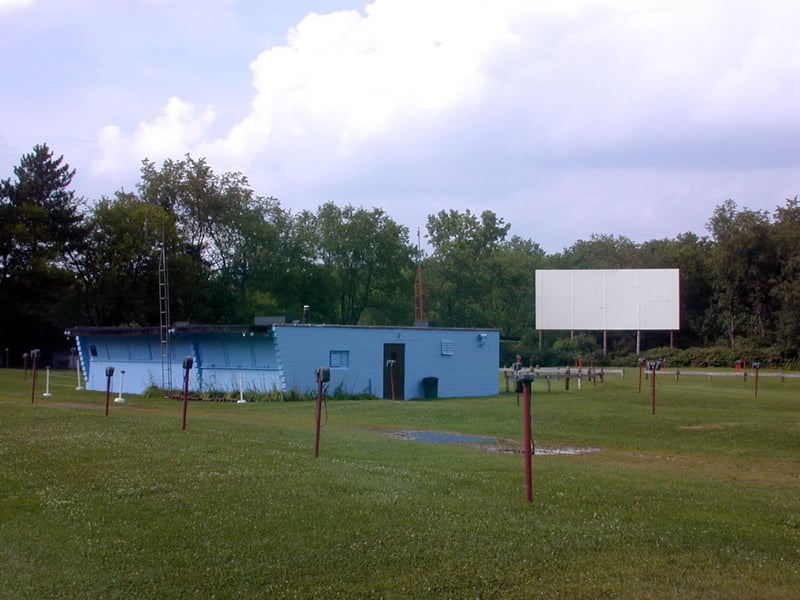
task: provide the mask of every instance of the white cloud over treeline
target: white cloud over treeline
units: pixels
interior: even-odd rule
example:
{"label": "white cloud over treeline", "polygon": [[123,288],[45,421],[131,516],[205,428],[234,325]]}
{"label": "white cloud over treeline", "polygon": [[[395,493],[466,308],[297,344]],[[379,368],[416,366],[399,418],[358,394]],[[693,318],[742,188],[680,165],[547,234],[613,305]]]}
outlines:
{"label": "white cloud over treeline", "polygon": [[[281,197],[373,203],[421,204],[426,211],[439,208],[491,208],[508,217],[523,206],[536,206],[542,214],[573,205],[613,215],[635,214],[640,223],[657,227],[665,209],[710,214],[710,203],[738,193],[753,193],[755,178],[770,178],[775,188],[798,175],[800,132],[800,55],[795,28],[800,19],[800,2],[725,0],[376,0],[360,9],[308,14],[278,40],[249,55],[250,87],[238,90],[242,111],[231,116],[222,87],[216,100],[211,85],[203,100],[165,85],[159,112],[142,113],[126,122],[106,122],[97,127],[92,167],[95,174],[109,176],[136,168],[144,157],[156,160],[188,153],[206,157],[215,168],[240,170],[265,187],[260,192]],[[229,40],[235,33],[236,2],[216,8]],[[594,225],[582,214],[573,219],[578,236]],[[212,73],[213,56],[202,56]]]}

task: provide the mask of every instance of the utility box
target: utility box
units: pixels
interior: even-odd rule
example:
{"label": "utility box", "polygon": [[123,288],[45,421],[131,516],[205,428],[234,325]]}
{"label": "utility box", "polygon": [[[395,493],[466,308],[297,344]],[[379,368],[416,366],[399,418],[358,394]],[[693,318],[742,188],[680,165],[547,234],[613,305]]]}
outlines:
{"label": "utility box", "polygon": [[330,367],[323,366],[315,369],[315,378],[318,383],[326,383],[330,381]]}
{"label": "utility box", "polygon": [[524,372],[519,372],[517,377],[517,381],[521,384],[528,383],[532,383],[535,377],[533,372],[526,371]]}
{"label": "utility box", "polygon": [[438,377],[425,377],[422,381],[424,399],[434,399],[438,398]]}

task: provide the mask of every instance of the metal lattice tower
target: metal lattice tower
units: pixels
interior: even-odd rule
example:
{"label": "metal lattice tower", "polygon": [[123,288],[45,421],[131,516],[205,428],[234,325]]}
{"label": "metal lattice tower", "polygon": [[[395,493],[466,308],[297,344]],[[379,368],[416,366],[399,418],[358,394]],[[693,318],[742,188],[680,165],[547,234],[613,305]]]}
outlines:
{"label": "metal lattice tower", "polygon": [[166,244],[162,242],[160,251],[159,264],[159,296],[160,318],[160,343],[162,378],[161,387],[166,391],[172,390],[172,373],[170,339],[170,309],[169,286],[166,249]]}
{"label": "metal lattice tower", "polygon": [[[424,291],[423,274],[421,262],[421,258],[418,257],[417,270],[414,284],[415,310],[415,323],[420,324],[424,323],[425,319],[424,300]],[[418,229],[418,254],[420,254],[420,233]]]}

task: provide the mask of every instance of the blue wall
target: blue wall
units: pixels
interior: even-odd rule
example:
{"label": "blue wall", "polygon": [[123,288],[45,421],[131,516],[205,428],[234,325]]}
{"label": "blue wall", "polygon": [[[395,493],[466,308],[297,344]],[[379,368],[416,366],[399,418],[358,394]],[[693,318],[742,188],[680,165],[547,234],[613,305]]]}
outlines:
{"label": "blue wall", "polygon": [[[384,397],[384,344],[403,344],[405,348],[405,399],[424,397],[422,381],[426,377],[438,377],[438,397],[486,396],[496,394],[498,390],[499,332],[495,330],[467,330],[423,328],[357,327],[315,325],[274,325],[276,349],[282,365],[287,388],[303,391],[315,389],[314,370],[321,366],[331,366],[330,393],[340,386],[348,392],[357,393],[368,391],[379,397]],[[332,367],[331,359],[340,357],[347,352],[348,367]]]}
{"label": "blue wall", "polygon": [[[239,333],[174,334],[170,341],[170,363],[173,389],[183,388],[184,371],[182,365],[184,356],[192,356],[194,365],[190,372],[190,390],[218,390],[228,392],[239,389],[240,381],[244,390],[269,391],[275,389],[284,389],[271,335],[260,334],[243,336]],[[77,344],[82,371],[85,375],[87,389],[105,390],[107,383],[105,372],[107,366],[113,366],[115,371],[112,381],[112,389],[116,393],[124,370],[123,391],[140,394],[152,385],[160,387],[162,383],[162,370],[160,337],[156,335],[100,334],[84,334],[77,336]]]}
{"label": "blue wall", "polygon": [[195,345],[194,357],[198,371],[193,389],[228,391],[238,390],[240,383],[245,391],[251,390],[258,391],[284,390],[280,368],[271,335],[258,333],[253,335],[229,334],[203,334],[192,337]]}
{"label": "blue wall", "polygon": [[[194,364],[190,372],[189,388],[193,391],[217,390],[229,393],[239,389],[240,381],[244,390],[316,392],[315,368],[330,366],[331,380],[327,387],[329,394],[341,389],[349,393],[370,393],[378,397],[384,397],[384,344],[403,344],[405,354],[404,399],[424,397],[422,381],[426,377],[438,377],[438,397],[492,396],[498,392],[499,331],[493,330],[475,330],[399,327],[356,327],[313,325],[273,324],[271,329],[255,332],[185,332],[173,334],[170,342],[173,389],[182,389],[184,372],[182,366],[183,356],[192,356]],[[88,390],[106,390],[105,367],[113,366],[112,392],[117,393],[124,369],[123,392],[140,394],[150,385],[161,386],[162,376],[160,339],[158,335],[101,332],[93,333],[88,328],[76,337],[79,357]]]}
{"label": "blue wall", "polygon": [[[148,336],[108,335],[78,335],[77,344],[80,365],[86,380],[86,389],[97,390],[105,390],[107,384],[106,367],[114,367],[114,375],[111,382],[112,391],[118,392],[120,380],[124,378],[122,391],[130,393],[141,393],[150,385],[160,385],[162,381],[159,337],[155,335]],[[185,344],[173,345],[173,355],[182,356],[181,352],[190,353],[191,348]],[[173,381],[181,382],[181,364],[173,365]]]}

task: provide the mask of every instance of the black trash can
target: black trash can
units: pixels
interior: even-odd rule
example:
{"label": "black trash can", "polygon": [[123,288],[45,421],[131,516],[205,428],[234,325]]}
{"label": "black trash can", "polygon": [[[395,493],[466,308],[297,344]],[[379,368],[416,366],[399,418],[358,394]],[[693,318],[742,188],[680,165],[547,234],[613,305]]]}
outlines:
{"label": "black trash can", "polygon": [[438,398],[438,377],[425,377],[422,381],[423,390],[425,399],[434,399]]}

